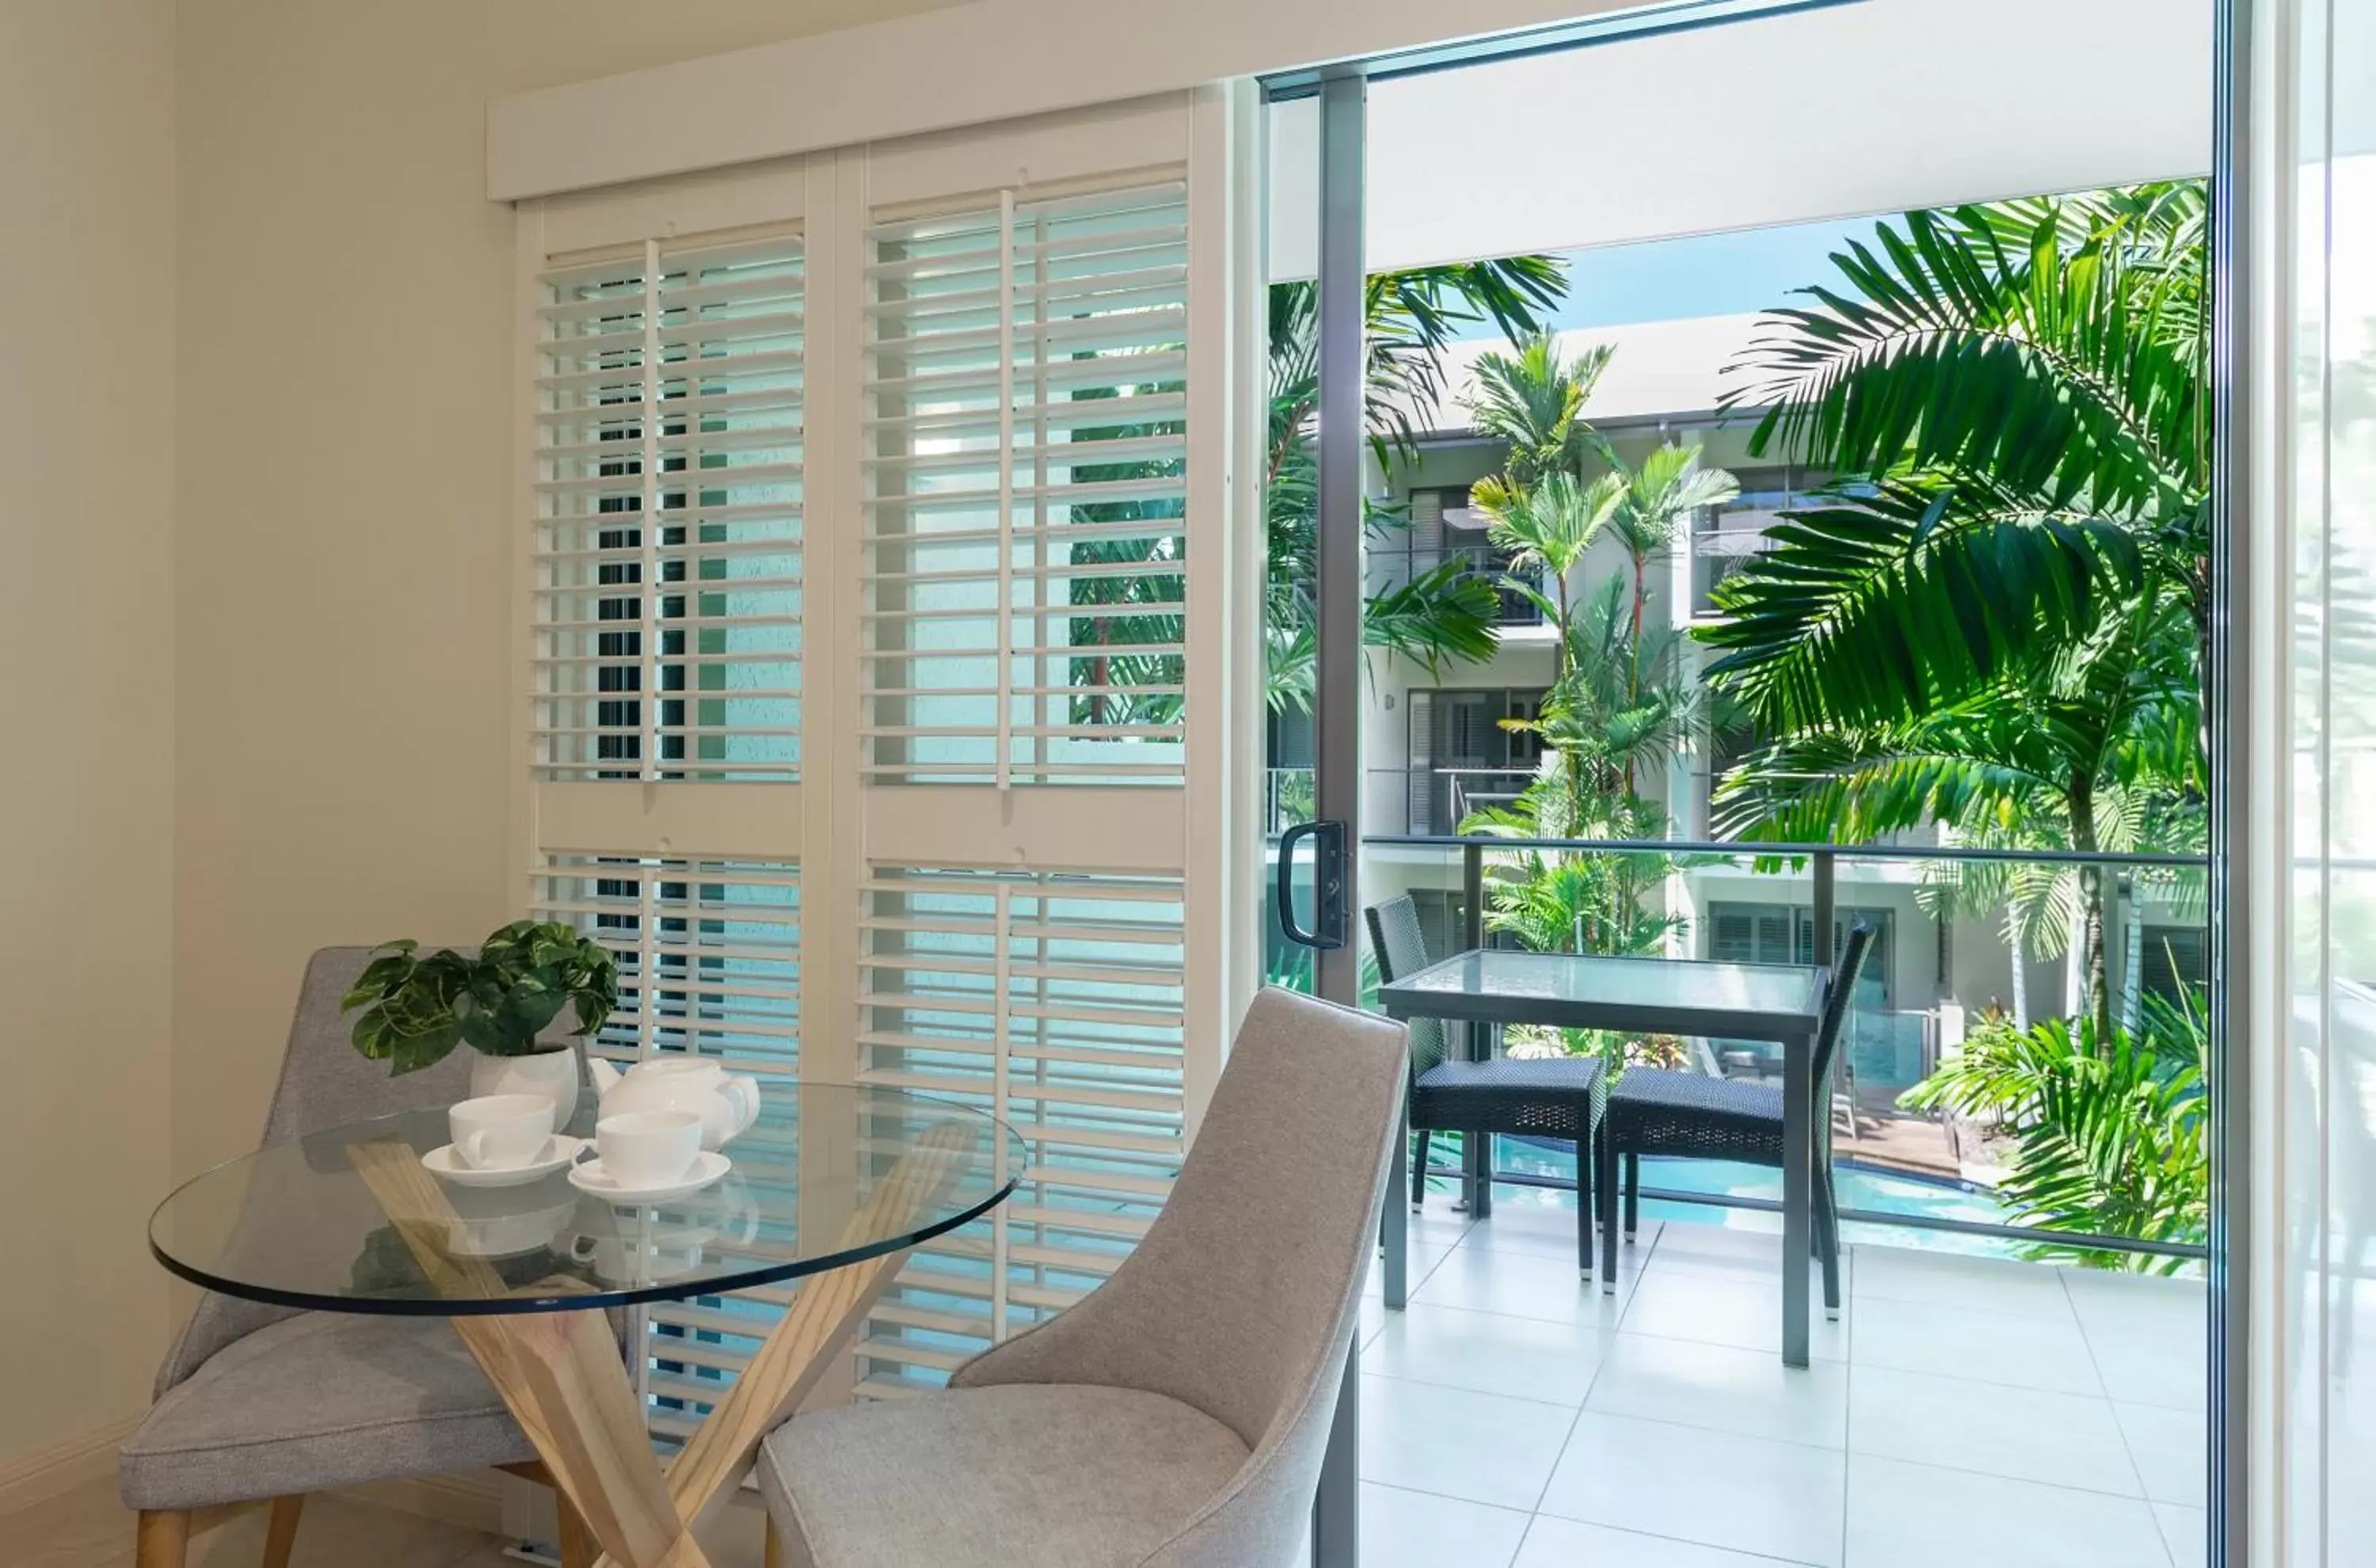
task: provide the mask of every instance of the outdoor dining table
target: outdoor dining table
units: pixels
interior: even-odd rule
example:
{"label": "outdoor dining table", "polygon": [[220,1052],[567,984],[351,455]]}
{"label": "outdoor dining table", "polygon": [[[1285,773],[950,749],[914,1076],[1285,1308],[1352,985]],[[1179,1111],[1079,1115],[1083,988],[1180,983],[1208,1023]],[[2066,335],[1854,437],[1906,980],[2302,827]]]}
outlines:
{"label": "outdoor dining table", "polygon": [[[169,1270],[210,1290],[274,1305],[324,1312],[445,1316],[522,1425],[550,1474],[612,1562],[629,1568],[704,1568],[691,1528],[707,1506],[743,1480],[767,1431],[792,1414],[887,1288],[912,1247],[976,1219],[1006,1200],[1027,1164],[1023,1140],[1001,1121],[957,1104],[886,1087],[769,1084],[757,1124],[726,1149],[734,1167],[712,1187],[668,1202],[623,1204],[580,1191],[564,1170],[505,1188],[448,1184],[422,1160],[449,1140],[442,1109],[361,1122],[263,1149],[202,1173],[167,1197],[150,1221],[151,1250]],[[801,1279],[781,1316],[752,1313],[748,1334],[762,1344],[665,1469],[647,1432],[647,1404],[607,1311],[730,1293]]]}
{"label": "outdoor dining table", "polygon": [[[1823,971],[1812,967],[1472,949],[1379,987],[1380,1007],[1396,1019],[1430,1018],[1469,1024],[1517,1024],[1657,1033],[1690,1038],[1773,1041],[1784,1056],[1783,1360],[1793,1368],[1809,1365],[1811,1325],[1809,1289],[1814,1173],[1812,1063],[1823,996]],[[1407,1250],[1408,1208],[1399,1159],[1386,1202],[1388,1248]]]}

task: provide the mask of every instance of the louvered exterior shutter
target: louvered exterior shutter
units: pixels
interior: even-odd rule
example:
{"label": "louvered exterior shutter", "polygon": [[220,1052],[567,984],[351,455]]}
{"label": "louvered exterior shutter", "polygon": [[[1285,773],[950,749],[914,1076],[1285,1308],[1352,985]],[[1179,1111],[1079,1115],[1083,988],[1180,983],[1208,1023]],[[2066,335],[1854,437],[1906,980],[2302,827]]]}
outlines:
{"label": "louvered exterior shutter", "polygon": [[[1030,1149],[1015,1201],[921,1252],[861,1332],[844,1389],[874,1397],[936,1384],[960,1359],[1091,1290],[1145,1232],[1178,1168],[1247,980],[1228,968],[1234,831],[1255,832],[1257,749],[1227,772],[1232,520],[1226,493],[1230,309],[1223,209],[1230,120],[1213,91],[523,207],[525,362],[520,846],[529,909],[598,934],[620,957],[623,1004],[595,1047],[614,1059],[696,1051],[773,1083],[868,1081],[969,1100],[1012,1121]],[[656,1439],[680,1439],[728,1384],[790,1289],[653,1308],[641,1372]],[[730,1150],[747,1181],[791,1182],[790,1138],[766,1118]]]}

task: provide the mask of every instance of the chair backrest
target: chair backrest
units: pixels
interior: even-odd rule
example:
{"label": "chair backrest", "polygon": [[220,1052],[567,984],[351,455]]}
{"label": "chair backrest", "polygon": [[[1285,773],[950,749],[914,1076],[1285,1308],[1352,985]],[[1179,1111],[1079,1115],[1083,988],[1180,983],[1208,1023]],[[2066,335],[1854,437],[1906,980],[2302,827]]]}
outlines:
{"label": "chair backrest", "polygon": [[1361,1285],[1376,1244],[1379,1208],[1403,1094],[1404,1029],[1393,1022],[1275,989],[1263,992],[1252,1004],[1170,1199],[1135,1251],[1103,1286],[1059,1317],[980,1356],[952,1377],[953,1387],[1019,1383],[1069,1383],[1149,1390],[1186,1403],[1232,1428],[1253,1451],[1237,1477],[1146,1562],[1167,1568],[1283,1561],[1302,1534],[1358,1312]]}
{"label": "chair backrest", "polygon": [[[1364,909],[1364,915],[1382,980],[1389,983],[1420,971],[1431,963],[1414,901],[1406,894]],[[1446,1057],[1445,1035],[1441,1020],[1418,1017],[1408,1022],[1412,1075],[1422,1073],[1441,1063]]]}
{"label": "chair backrest", "polygon": [[1847,1016],[1869,952],[1875,936],[1872,927],[1859,922],[1848,933],[1827,986],[1815,1042],[1812,1081],[1817,1087],[1818,1104],[1829,1102],[1823,1100],[1845,1031]]}
{"label": "chair backrest", "polygon": [[[335,947],[318,950],[307,964],[264,1133],[265,1143],[283,1142],[370,1117],[451,1104],[468,1095],[470,1053],[459,1049],[434,1067],[392,1078],[384,1063],[369,1062],[353,1050],[342,1000],[371,958],[372,948]],[[164,1394],[226,1346],[291,1313],[291,1310],[209,1293],[203,1296],[160,1371],[156,1393]]]}

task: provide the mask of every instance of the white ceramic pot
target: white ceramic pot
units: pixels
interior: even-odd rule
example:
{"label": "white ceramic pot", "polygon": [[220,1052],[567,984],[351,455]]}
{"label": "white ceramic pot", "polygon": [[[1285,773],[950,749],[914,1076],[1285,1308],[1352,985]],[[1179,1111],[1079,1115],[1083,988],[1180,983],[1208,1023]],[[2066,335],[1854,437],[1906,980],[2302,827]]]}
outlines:
{"label": "white ceramic pot", "polygon": [[554,1128],[567,1128],[576,1110],[579,1094],[578,1056],[574,1049],[565,1048],[525,1056],[491,1056],[473,1051],[469,1084],[471,1098],[508,1094],[534,1095],[549,1099],[554,1107]]}

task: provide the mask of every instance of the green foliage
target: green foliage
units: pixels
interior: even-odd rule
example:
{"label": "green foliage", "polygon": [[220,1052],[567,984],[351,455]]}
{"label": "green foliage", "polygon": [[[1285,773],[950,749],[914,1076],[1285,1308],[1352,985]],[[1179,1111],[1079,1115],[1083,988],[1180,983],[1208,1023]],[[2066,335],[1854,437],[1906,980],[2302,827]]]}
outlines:
{"label": "green foliage", "polygon": [[[1313,283],[1275,284],[1269,292],[1265,498],[1268,569],[1265,595],[1266,696],[1273,709],[1308,708],[1313,690],[1317,560],[1316,420],[1318,411],[1317,296]],[[1555,256],[1524,255],[1372,276],[1365,289],[1365,428],[1382,463],[1416,451],[1410,412],[1442,398],[1443,348],[1464,328],[1491,319],[1514,339],[1540,332],[1540,314],[1565,297],[1564,260]],[[1455,562],[1373,594],[1365,606],[1362,646],[1408,657],[1436,675],[1452,663],[1489,659],[1497,645],[1498,598],[1491,586]],[[1365,526],[1376,536],[1389,535],[1406,524],[1387,509],[1365,505]]]}
{"label": "green foliage", "polygon": [[579,1038],[596,1034],[618,1003],[615,968],[612,954],[565,923],[518,921],[490,932],[474,958],[446,949],[418,957],[418,943],[406,939],[383,945],[342,1002],[345,1011],[358,1011],[350,1034],[355,1048],[369,1060],[388,1062],[397,1076],[431,1066],[464,1042],[492,1056],[535,1054],[540,1034],[566,1007],[573,1011]]}
{"label": "green foliage", "polygon": [[[1752,449],[1778,446],[1838,476],[1831,493],[1789,516],[1716,593],[1720,621],[1695,633],[1722,652],[1707,676],[1751,714],[1763,742],[1727,775],[1718,798],[1719,830],[1750,837],[1848,841],[1932,820],[1960,836],[2013,835],[2027,847],[2109,848],[2138,839],[2137,824],[2197,825],[2208,756],[2199,687],[2209,617],[2208,302],[2204,187],[2184,183],[1905,215],[1835,255],[1835,283],[1802,291],[1813,303],[1772,312],[1728,403],[1764,408]],[[2109,1034],[2100,892],[2088,879],[2073,885],[2097,1030]]]}
{"label": "green foliage", "polygon": [[[1966,1116],[1995,1121],[2016,1143],[2000,1195],[2014,1207],[2016,1222],[2040,1229],[2199,1244],[2206,1235],[2209,1172],[2204,1073],[2208,1043],[2204,1014],[2192,997],[2184,1006],[2150,996],[2141,1029],[2101,1028],[2094,1017],[2040,1022],[2024,1032],[1994,1019],[1973,1030],[1959,1052],[1900,1099],[1911,1110],[1950,1109]],[[2069,1257],[2092,1265],[2172,1271],[2183,1261],[2147,1254],[2109,1253],[2046,1241],[2033,1249],[2038,1256]]]}
{"label": "green foliage", "polygon": [[1562,356],[1555,335],[1546,331],[1517,339],[1511,352],[1490,351],[1479,356],[1473,366],[1477,392],[1467,402],[1474,430],[1504,445],[1507,483],[1513,490],[1528,490],[1553,474],[1579,472],[1588,451],[1607,452],[1607,445],[1580,416],[1582,409],[1606,368],[1614,348],[1604,344],[1586,349],[1572,362]]}

